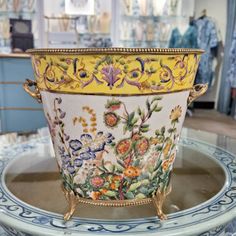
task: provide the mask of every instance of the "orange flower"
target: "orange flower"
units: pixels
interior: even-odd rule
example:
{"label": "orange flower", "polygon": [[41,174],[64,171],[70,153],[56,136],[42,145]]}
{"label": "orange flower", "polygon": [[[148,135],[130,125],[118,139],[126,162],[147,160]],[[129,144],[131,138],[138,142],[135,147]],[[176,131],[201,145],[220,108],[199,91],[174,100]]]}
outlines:
{"label": "orange flower", "polygon": [[175,153],[172,153],[169,159],[169,163],[172,163],[174,161],[175,157]]}
{"label": "orange flower", "polygon": [[120,181],[122,178],[123,177],[119,175],[115,175],[114,177],[113,175],[113,181]]}
{"label": "orange flower", "polygon": [[105,194],[106,194],[108,190],[106,189],[102,189],[101,188],[100,193]]}
{"label": "orange flower", "polygon": [[171,140],[167,141],[167,142],[164,147],[163,150],[163,154],[165,158],[167,157],[171,147],[172,143],[172,141]]}
{"label": "orange flower", "polygon": [[106,125],[106,126],[110,127],[114,127],[118,124],[119,120],[119,118],[117,114],[112,112],[108,112],[104,114],[104,121]]}
{"label": "orange flower", "polygon": [[169,167],[169,161],[165,160],[167,161],[162,162],[162,169],[165,171],[167,171]]}
{"label": "orange flower", "polygon": [[131,149],[132,145],[132,141],[128,139],[124,139],[120,141],[119,141],[116,146],[116,150],[117,154],[121,155],[125,155],[128,154]]}
{"label": "orange flower", "polygon": [[139,176],[141,171],[139,168],[132,166],[130,166],[124,170],[124,175],[127,177],[133,178]]}
{"label": "orange flower", "polygon": [[91,194],[91,198],[94,200],[98,200],[101,195],[101,193],[97,191],[93,191]]}
{"label": "orange flower", "polygon": [[117,189],[115,182],[112,182],[110,185],[110,189],[115,190]]}

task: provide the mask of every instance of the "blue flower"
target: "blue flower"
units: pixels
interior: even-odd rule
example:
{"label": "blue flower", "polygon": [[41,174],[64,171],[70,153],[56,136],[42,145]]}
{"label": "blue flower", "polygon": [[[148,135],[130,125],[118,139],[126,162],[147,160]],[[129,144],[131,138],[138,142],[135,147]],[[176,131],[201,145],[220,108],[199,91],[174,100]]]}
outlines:
{"label": "blue flower", "polygon": [[89,134],[82,134],[80,138],[81,138],[82,143],[88,143],[92,141],[93,141],[92,136]]}
{"label": "blue flower", "polygon": [[80,154],[80,158],[83,160],[85,160],[94,159],[96,156],[94,152],[84,152]]}
{"label": "blue flower", "polygon": [[65,148],[63,147],[58,146],[59,152],[58,150],[59,154],[60,155],[62,155],[60,156],[64,155],[65,151]]}
{"label": "blue flower", "polygon": [[77,157],[74,161],[74,166],[79,167],[81,167],[83,164],[83,160],[82,160],[78,158]]}
{"label": "blue flower", "polygon": [[106,139],[106,143],[108,144],[113,143],[111,142],[115,139],[111,133],[108,133],[105,135]]}
{"label": "blue flower", "polygon": [[100,144],[99,143],[97,144],[93,144],[95,145],[91,146],[91,151],[94,152],[98,152],[104,150],[105,144],[104,142]]}
{"label": "blue flower", "polygon": [[61,157],[63,165],[68,165],[66,164],[70,163],[70,156],[68,155],[62,155]]}
{"label": "blue flower", "polygon": [[67,171],[71,174],[75,174],[75,168],[73,166],[69,165],[67,167]]}
{"label": "blue flower", "polygon": [[69,143],[70,148],[75,151],[77,151],[81,149],[82,148],[82,144],[79,140],[75,139],[76,140],[71,140]]}

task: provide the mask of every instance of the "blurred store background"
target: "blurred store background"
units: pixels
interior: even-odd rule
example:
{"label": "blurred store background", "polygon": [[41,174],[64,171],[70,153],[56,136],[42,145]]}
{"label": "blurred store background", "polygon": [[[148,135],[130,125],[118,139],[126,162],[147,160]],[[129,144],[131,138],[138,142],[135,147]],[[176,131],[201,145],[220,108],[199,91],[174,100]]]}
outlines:
{"label": "blurred store background", "polygon": [[[30,132],[47,125],[46,124],[41,105],[34,102],[22,89],[22,85],[25,78],[33,78],[33,73],[29,56],[24,52],[29,48],[67,48],[90,47],[140,47],[201,48],[207,51],[202,58],[196,79],[196,83],[208,83],[209,89],[207,93],[193,104],[188,111],[187,127],[201,128],[201,124],[196,127],[196,122],[201,122],[202,117],[212,125],[212,118],[218,117],[217,122],[211,129],[216,132],[236,132],[235,122],[236,116],[236,63],[235,59],[236,51],[236,5],[235,0],[93,0],[0,0],[0,133],[15,132]],[[227,126],[223,131],[218,127],[221,122]],[[211,126],[204,122],[206,129]]]}

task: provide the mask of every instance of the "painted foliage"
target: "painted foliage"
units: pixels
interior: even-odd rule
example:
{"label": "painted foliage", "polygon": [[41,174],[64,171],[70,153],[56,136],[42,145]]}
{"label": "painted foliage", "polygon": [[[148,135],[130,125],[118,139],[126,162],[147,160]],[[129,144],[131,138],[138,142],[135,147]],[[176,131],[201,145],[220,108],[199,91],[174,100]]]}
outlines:
{"label": "painted foliage", "polygon": [[[163,108],[161,104],[163,99],[163,96],[155,96],[145,97],[146,101],[144,106],[137,105],[133,110],[128,109],[126,104],[125,99],[115,98],[108,99],[104,105],[103,117],[97,117],[96,109],[89,106],[81,106],[81,114],[85,115],[70,117],[69,119],[74,128],[78,130],[78,136],[71,138],[67,129],[65,119],[67,115],[61,108],[63,101],[59,96],[54,98],[53,116],[47,115],[49,126],[53,140],[59,140],[59,142],[53,142],[60,157],[60,169],[64,182],[65,189],[72,190],[81,197],[104,200],[112,200],[139,199],[151,197],[158,190],[165,190],[169,183],[169,177],[176,154],[176,145],[178,134],[176,126],[183,114],[181,106],[177,105],[172,108],[167,116],[168,122],[168,126],[163,126],[153,131],[150,127],[150,119],[158,119]],[[98,123],[103,123],[104,130],[98,130]],[[122,129],[123,136],[117,135],[116,131]]]}

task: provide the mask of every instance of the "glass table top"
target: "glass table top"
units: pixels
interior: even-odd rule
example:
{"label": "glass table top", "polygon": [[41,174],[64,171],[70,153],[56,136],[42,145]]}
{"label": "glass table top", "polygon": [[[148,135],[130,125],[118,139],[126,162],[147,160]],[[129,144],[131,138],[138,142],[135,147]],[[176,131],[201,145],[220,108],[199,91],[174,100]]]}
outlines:
{"label": "glass table top", "polygon": [[[65,212],[67,205],[66,201],[61,190],[61,180],[57,168],[56,161],[53,156],[52,147],[50,143],[45,143],[38,150],[22,155],[14,160],[8,167],[5,173],[5,179],[6,185],[10,192],[24,202],[41,209],[52,212],[62,214]],[[180,145],[178,146],[178,154],[175,163],[172,178],[172,191],[165,203],[164,212],[168,214],[174,212],[181,211],[195,206],[206,201],[216,195],[222,188],[225,182],[225,176],[224,171],[218,163],[202,152]],[[144,217],[155,216],[155,212],[152,204],[127,208],[115,208],[99,207],[82,204],[78,205],[75,215],[84,218],[113,219],[140,218]],[[182,132],[189,132],[187,129]]]}

